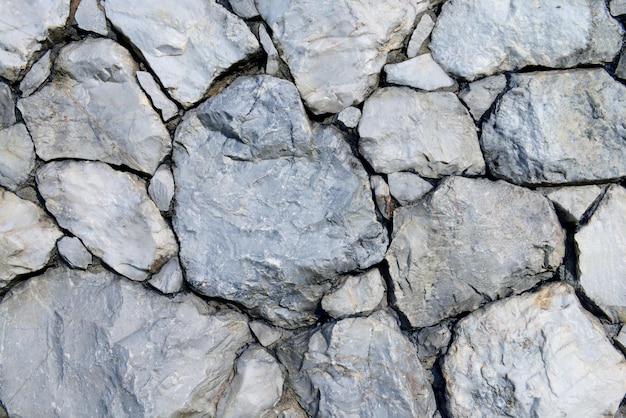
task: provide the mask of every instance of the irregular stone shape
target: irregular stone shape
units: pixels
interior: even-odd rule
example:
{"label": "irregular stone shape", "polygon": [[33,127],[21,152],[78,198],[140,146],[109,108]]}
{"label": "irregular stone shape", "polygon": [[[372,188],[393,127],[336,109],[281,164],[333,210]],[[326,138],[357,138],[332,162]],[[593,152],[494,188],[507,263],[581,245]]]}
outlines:
{"label": "irregular stone shape", "polygon": [[341,111],[337,116],[337,121],[345,127],[351,129],[355,128],[357,127],[361,117],[361,111],[357,108],[351,106]]}
{"label": "irregular stone shape", "polygon": [[432,18],[429,14],[424,14],[420,19],[420,20],[412,34],[409,42],[407,48],[406,54],[408,58],[413,58],[417,56],[422,46],[426,40],[430,35],[435,25],[435,23]]}
{"label": "irregular stone shape", "polygon": [[341,0],[321,3],[316,0],[257,0],[258,11],[272,30],[274,40],[281,51],[283,60],[287,63],[302,97],[307,106],[315,113],[336,113],[349,106],[362,102],[377,85],[380,71],[385,63],[389,51],[400,47],[405,37],[410,33],[416,14],[428,7],[425,1],[390,0],[383,2],[375,0]]}
{"label": "irregular stone shape", "polygon": [[443,323],[437,325],[420,329],[416,337],[416,343],[418,352],[418,356],[422,361],[431,359],[434,364],[435,357],[446,353],[452,336],[449,328],[447,324]]}
{"label": "irregular stone shape", "polygon": [[523,0],[512,0],[507,2],[476,0],[455,0],[444,4],[431,37],[430,49],[435,60],[450,73],[471,81],[478,78],[500,72],[519,69],[529,66],[540,66],[558,68],[572,67],[581,64],[611,62],[621,49],[623,31],[617,21],[611,18],[603,0],[566,0],[556,5],[550,0],[541,0],[530,2]]}
{"label": "irregular stone shape", "polygon": [[264,25],[259,25],[259,36],[260,42],[264,50],[267,55],[266,70],[266,74],[273,75],[277,75],[279,71],[280,67],[280,61],[279,54],[273,43],[271,38],[266,29]]}
{"label": "irregular stone shape", "polygon": [[370,176],[370,184],[374,193],[375,202],[377,207],[379,211],[385,219],[389,219],[392,216],[391,199],[389,187],[385,181],[382,177],[377,175]]}
{"label": "irregular stone shape", "polygon": [[161,112],[162,118],[165,122],[178,115],[178,108],[163,92],[150,73],[143,71],[136,71],[137,78],[141,87],[149,97],[154,106]]}
{"label": "irregular stone shape", "polygon": [[93,260],[92,255],[78,238],[66,236],[57,241],[57,247],[60,255],[63,259],[71,268],[86,269],[92,264]]}
{"label": "irregular stone shape", "polygon": [[542,72],[512,75],[509,89],[499,100],[492,115],[483,125],[482,146],[490,172],[496,176],[518,184],[562,184],[615,179],[626,175],[626,128],[622,125],[626,117],[626,87],[614,80],[602,69],[583,69],[577,70]]}
{"label": "irregular stone shape", "polygon": [[197,297],[188,293],[168,298],[102,269],[92,273],[60,268],[51,269],[13,289],[0,305],[0,395],[11,416],[101,416],[134,417],[214,416],[219,395],[226,386],[238,351],[251,340],[245,316],[223,307],[216,309]]}
{"label": "irregular stone shape", "polygon": [[36,176],[38,188],[45,201],[46,207],[54,216],[59,224],[77,236],[93,254],[100,258],[115,270],[133,280],[143,280],[170,258],[177,254],[178,246],[173,233],[146,192],[145,184],[135,175],[117,171],[104,163],[71,161],[50,162],[39,169]]}
{"label": "irregular stone shape", "polygon": [[446,92],[420,93],[407,88],[391,87],[378,90],[365,102],[358,130],[360,135],[359,150],[377,172],[388,173],[409,170],[414,170],[423,177],[434,178],[455,174],[478,175],[484,174],[485,166],[478,141],[474,122],[455,94]]}
{"label": "irregular stone shape", "polygon": [[316,319],[314,312],[320,299],[338,274],[371,266],[383,258],[387,243],[386,233],[376,219],[366,172],[352,153],[342,134],[332,127],[311,128],[295,87],[290,82],[267,76],[240,78],[188,116],[177,129],[173,159],[177,191],[173,223],[181,244],[181,261],[187,273],[186,279],[195,290],[202,294],[236,301],[249,309],[255,315],[261,315],[276,325],[291,328],[313,323]]}
{"label": "irregular stone shape", "polygon": [[155,174],[150,181],[148,189],[148,192],[151,198],[159,209],[160,210],[165,212],[169,210],[172,199],[174,195],[174,178],[171,169],[166,165],[161,165],[157,170]]}
{"label": "irregular stone shape", "polygon": [[587,210],[596,200],[604,190],[603,186],[593,185],[579,186],[548,188],[542,188],[536,189],[540,192],[554,203],[556,207],[560,210],[566,222],[577,223],[580,221]]}
{"label": "irregular stone shape", "polygon": [[415,203],[431,190],[433,186],[427,181],[412,173],[406,172],[396,172],[388,175],[388,182],[391,195],[402,205],[407,205]]}
{"label": "irregular stone shape", "polygon": [[331,316],[338,319],[352,315],[363,314],[368,314],[378,307],[384,297],[385,289],[382,276],[378,269],[373,269],[363,274],[346,276],[340,280],[340,285],[322,298],[322,308]]}
{"label": "irregular stone shape", "polygon": [[626,327],[624,326],[623,325],[618,334],[615,338],[614,340],[623,352],[626,354]]}
{"label": "irregular stone shape", "polygon": [[626,14],[626,1],[624,0],[611,0],[609,5],[611,14],[614,16],[621,16]]}
{"label": "irregular stone shape", "polygon": [[257,17],[259,13],[256,7],[254,0],[227,0],[232,8],[234,13],[243,18],[247,19]]}
{"label": "irregular stone shape", "polygon": [[107,17],[140,51],[171,97],[185,107],[189,107],[203,98],[214,79],[233,65],[259,50],[258,42],[245,23],[214,0],[199,1],[195,0],[179,0],[174,8],[169,1],[147,2],[143,0],[106,0],[105,7]]}
{"label": "irregular stone shape", "polygon": [[615,73],[617,77],[623,80],[626,80],[626,52],[622,52],[619,59],[617,69],[616,67]]}
{"label": "irregular stone shape", "polygon": [[237,360],[235,364],[235,375],[220,400],[217,410],[217,415],[221,418],[235,418],[258,417],[271,410],[281,399],[284,379],[278,363],[266,350],[258,346],[251,346]]}
{"label": "irregular stone shape", "polygon": [[279,340],[284,335],[280,329],[271,326],[262,321],[256,320],[258,321],[252,321],[249,325],[251,330],[262,346],[267,347],[273,344]]}
{"label": "irregular stone shape", "polygon": [[609,343],[598,320],[582,308],[572,288],[564,283],[555,283],[543,287],[535,293],[510,298],[494,303],[463,318],[455,329],[453,342],[443,363],[443,373],[446,383],[448,409],[452,417],[500,416],[535,417],[579,416],[588,417],[613,416],[626,392],[626,363],[623,356]]}
{"label": "irregular stone shape", "polygon": [[47,40],[50,33],[63,27],[68,19],[70,11],[70,0],[31,0],[27,2],[2,0],[0,7],[2,11],[2,19],[0,23],[0,75],[12,82],[18,81],[22,72],[29,64],[41,47],[41,43]]}
{"label": "irregular stone shape", "polygon": [[57,240],[63,235],[54,222],[42,209],[33,203],[22,199],[10,192],[0,189],[0,289],[6,288],[16,276],[36,271],[44,267],[48,262]]}
{"label": "irregular stone shape", "polygon": [[171,259],[160,269],[158,273],[154,274],[148,282],[149,284],[160,291],[165,294],[170,294],[178,292],[182,290],[183,283],[184,279],[178,256]]}
{"label": "irregular stone shape", "polygon": [[599,306],[613,322],[626,322],[626,284],[623,276],[626,271],[626,208],[626,190],[618,185],[611,185],[604,196],[587,224],[580,229],[574,236],[578,254],[579,281],[586,295]]}
{"label": "irregular stone shape", "polygon": [[418,89],[430,91],[454,86],[455,81],[447,75],[445,71],[433,60],[429,52],[396,64],[388,64],[384,66],[387,82],[394,84],[412,87]]}
{"label": "irregular stone shape", "polygon": [[5,129],[0,129],[0,185],[14,191],[20,186],[27,181],[35,165],[35,155],[34,146],[30,136],[24,124],[20,123]]}
{"label": "irregular stone shape", "polygon": [[8,127],[16,123],[15,106],[13,95],[9,86],[5,84],[0,82],[0,129]]}
{"label": "irregular stone shape", "polygon": [[99,0],[81,0],[76,11],[74,18],[79,28],[84,30],[93,32],[105,36],[108,34],[108,29],[104,12],[99,3]]}
{"label": "irregular stone shape", "polygon": [[26,97],[30,95],[35,91],[46,81],[50,74],[52,66],[51,50],[49,50],[34,64],[22,80],[19,87],[22,92],[22,97]]}
{"label": "irregular stone shape", "polygon": [[306,411],[299,405],[296,394],[295,396],[286,386],[283,391],[283,396],[277,405],[269,412],[263,415],[262,418],[308,418]]}
{"label": "irregular stone shape", "polygon": [[59,71],[52,83],[45,86],[36,93],[19,101],[18,105],[35,143],[37,155],[45,161],[61,158],[75,158],[95,160],[122,165],[151,174],[171,149],[171,140],[164,125],[135,80],[134,74],[136,67],[128,51],[110,39],[88,39],[68,45],[61,50],[56,62]]}
{"label": "irregular stone shape", "polygon": [[489,77],[470,83],[459,92],[459,97],[469,108],[469,110],[475,120],[479,120],[490,107],[506,86],[507,82],[505,75],[498,75]]}
{"label": "irregular stone shape", "polygon": [[433,325],[448,317],[476,309],[483,303],[529,289],[541,280],[551,277],[563,259],[565,234],[549,201],[538,193],[500,181],[494,182],[484,179],[469,179],[461,177],[451,177],[443,180],[435,191],[414,206],[396,210],[394,218],[394,236],[386,257],[388,262],[397,305],[414,328]]}

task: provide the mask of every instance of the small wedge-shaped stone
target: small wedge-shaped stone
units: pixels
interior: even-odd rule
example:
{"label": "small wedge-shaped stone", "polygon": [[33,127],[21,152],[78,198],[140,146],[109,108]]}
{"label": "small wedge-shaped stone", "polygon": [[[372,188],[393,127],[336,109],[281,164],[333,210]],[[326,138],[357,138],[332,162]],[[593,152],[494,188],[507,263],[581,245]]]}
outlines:
{"label": "small wedge-shaped stone", "polygon": [[104,11],[101,7],[98,0],[81,0],[75,14],[75,19],[78,27],[84,30],[94,32],[104,36],[107,36],[108,30]]}
{"label": "small wedge-shaped stone", "polygon": [[536,189],[554,203],[555,207],[559,210],[563,221],[575,224],[579,222],[590,207],[600,196],[604,191],[605,188],[599,185],[586,185],[582,186],[549,187]]}
{"label": "small wedge-shaped stone", "polygon": [[134,76],[136,66],[127,50],[109,39],[88,39],[70,45],[62,49],[55,63],[59,71],[53,81],[32,95],[19,101],[18,106],[32,135],[38,156],[46,161],[61,158],[75,158],[101,161],[119,165],[125,165],[133,169],[152,174],[171,149],[171,139],[160,118],[139,86]]}
{"label": "small wedge-shaped stone", "polygon": [[560,184],[612,180],[626,175],[626,128],[623,123],[626,118],[626,87],[612,78],[602,69],[572,70],[511,75],[510,88],[499,100],[491,117],[483,124],[482,147],[490,172],[496,176],[518,184]]}
{"label": "small wedge-shaped stone", "polygon": [[459,97],[468,107],[470,112],[475,120],[479,120],[483,115],[492,105],[498,96],[505,88],[507,84],[507,80],[505,75],[497,75],[488,77],[473,82],[469,84],[459,92]]}
{"label": "small wedge-shaped stone", "polygon": [[0,185],[14,191],[28,179],[35,165],[35,152],[32,140],[24,124],[20,123],[4,129],[0,129]]}
{"label": "small wedge-shaped stone", "polygon": [[399,63],[385,65],[384,70],[386,74],[386,82],[393,84],[411,87],[423,90],[430,91],[453,86],[456,82],[447,75],[443,69],[433,60],[430,53],[426,53]]}
{"label": "small wedge-shaped stone", "polygon": [[147,194],[144,182],[134,175],[114,170],[106,164],[96,162],[63,161],[49,163],[38,170],[36,178],[39,190],[45,201],[46,207],[54,216],[59,224],[70,231],[80,239],[90,251],[118,272],[133,280],[144,280],[164,263],[177,254],[178,246],[172,231],[162,217],[158,209]]}
{"label": "small wedge-shaped stone", "polygon": [[61,257],[71,268],[86,269],[92,264],[93,260],[92,254],[87,249],[81,241],[76,237],[71,237],[67,236],[60,239],[57,243],[58,252]]}
{"label": "small wedge-shaped stone", "polygon": [[19,87],[22,92],[22,96],[25,97],[30,95],[42,85],[48,78],[51,72],[53,61],[51,55],[51,51],[49,50],[35,63],[21,81]]}
{"label": "small wedge-shaped stone", "polygon": [[350,275],[342,278],[342,283],[326,295],[321,301],[322,307],[328,314],[335,318],[343,318],[351,315],[364,314],[370,314],[381,302],[385,293],[385,289],[383,283],[383,277],[378,269],[373,269],[365,273],[358,275]]}
{"label": "small wedge-shaped stone", "polygon": [[572,287],[563,283],[546,285],[535,293],[510,298],[491,304],[461,320],[455,330],[453,342],[444,360],[443,373],[446,383],[448,410],[453,418],[495,417],[613,417],[626,391],[626,363],[623,357],[608,340],[599,321],[581,307]]}
{"label": "small wedge-shaped stone", "polygon": [[16,123],[15,106],[13,95],[12,91],[8,85],[0,82],[0,129],[3,128],[8,127]]}
{"label": "small wedge-shaped stone", "polygon": [[387,255],[397,305],[414,327],[430,326],[446,318],[475,309],[485,302],[529,289],[541,280],[551,277],[563,259],[565,235],[551,204],[545,197],[529,190],[500,181],[454,177],[443,180],[434,192],[414,206],[396,210],[394,218],[394,236]]}

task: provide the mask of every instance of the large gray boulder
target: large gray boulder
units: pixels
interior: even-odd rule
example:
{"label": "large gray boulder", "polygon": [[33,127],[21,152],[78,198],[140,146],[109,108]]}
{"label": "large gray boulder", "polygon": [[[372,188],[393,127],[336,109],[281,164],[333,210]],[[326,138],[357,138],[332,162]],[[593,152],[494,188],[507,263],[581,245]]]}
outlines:
{"label": "large gray boulder", "polygon": [[177,130],[173,158],[177,192],[175,204],[174,226],[181,244],[181,262],[186,270],[189,284],[201,294],[235,301],[280,326],[297,327],[315,322],[313,311],[337,274],[371,266],[383,258],[387,243],[386,232],[376,220],[367,174],[340,133],[331,127],[312,127],[307,118],[295,87],[290,82],[267,76],[241,77],[187,117]]}

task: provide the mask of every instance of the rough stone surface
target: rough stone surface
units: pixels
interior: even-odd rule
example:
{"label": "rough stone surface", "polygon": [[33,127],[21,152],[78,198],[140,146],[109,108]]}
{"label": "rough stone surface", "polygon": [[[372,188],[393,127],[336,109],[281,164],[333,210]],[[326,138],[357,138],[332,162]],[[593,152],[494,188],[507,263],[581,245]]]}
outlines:
{"label": "rough stone surface", "polygon": [[471,179],[453,177],[444,180],[434,192],[414,206],[396,211],[394,218],[394,236],[387,255],[397,305],[413,327],[431,326],[446,318],[475,309],[485,302],[529,289],[541,280],[551,277],[563,259],[565,235],[549,201],[539,194],[501,181],[495,182],[484,179]]}
{"label": "rough stone surface", "polygon": [[273,42],[264,25],[259,26],[259,39],[262,46],[267,56],[266,67],[265,74],[272,75],[277,75],[279,71],[280,67],[280,59],[279,54]]}
{"label": "rough stone surface", "polygon": [[601,186],[595,185],[589,185],[585,186],[571,186],[551,188],[543,188],[537,189],[554,203],[556,208],[560,210],[563,217],[566,222],[577,223],[581,220],[584,214],[605,189]]}
{"label": "rough stone surface", "polygon": [[172,294],[182,290],[184,279],[182,269],[178,257],[174,257],[167,262],[161,268],[158,273],[154,274],[148,282],[149,284],[160,291],[165,294]]}
{"label": "rough stone surface", "polygon": [[617,21],[612,19],[603,0],[566,0],[556,5],[550,0],[541,0],[530,2],[523,0],[500,1],[468,0],[457,0],[444,3],[432,35],[432,40],[429,46],[436,61],[450,73],[471,80],[499,72],[518,69],[533,65],[557,68],[565,68],[583,64],[610,62],[620,52],[623,31]]}
{"label": "rough stone surface", "polygon": [[35,165],[35,155],[34,146],[30,136],[24,124],[20,123],[5,129],[0,129],[0,185],[10,190],[14,191],[20,186],[27,181]]}
{"label": "rough stone surface", "polygon": [[615,71],[616,76],[622,80],[626,80],[626,52],[623,51],[620,56],[620,58],[618,62],[618,65]]}
{"label": "rough stone surface", "polygon": [[626,189],[617,185],[611,185],[608,189],[588,223],[575,234],[575,240],[578,253],[578,266],[580,283],[586,295],[603,310],[610,319],[616,322],[626,322],[626,283],[625,279],[626,265]]}
{"label": "rough stone surface", "polygon": [[198,292],[239,302],[256,315],[261,315],[277,325],[293,328],[315,322],[314,310],[332,280],[340,273],[370,266],[382,260],[387,243],[386,233],[376,219],[366,172],[354,157],[340,132],[330,127],[311,127],[294,86],[286,81],[267,76],[240,78],[189,116],[177,129],[173,159],[177,193],[174,218],[174,226],[181,244],[181,261],[186,270],[189,283]]}
{"label": "rough stone surface", "polygon": [[505,75],[498,75],[489,77],[470,83],[460,91],[459,98],[468,106],[471,113],[475,120],[479,120],[492,105],[498,96],[506,88],[507,80]]}
{"label": "rough stone surface", "polygon": [[424,14],[420,19],[415,29],[412,34],[408,44],[406,54],[408,58],[413,58],[417,56],[422,46],[426,40],[430,35],[435,25],[435,23],[432,18],[429,14]]}
{"label": "rough stone surface", "polygon": [[253,18],[259,15],[259,13],[256,7],[254,0],[228,0],[228,1],[234,12],[239,16],[246,19]]}
{"label": "rough stone surface", "polygon": [[451,332],[447,324],[443,323],[437,325],[420,329],[416,337],[416,341],[418,356],[422,361],[434,361],[438,355],[446,352],[452,336]]}
{"label": "rough stone surface", "polygon": [[613,16],[621,16],[626,14],[626,1],[624,0],[611,0],[609,5],[610,7],[610,11]]}
{"label": "rough stone surface", "polygon": [[[374,0],[341,0],[320,3],[316,0],[257,0],[258,11],[273,31],[274,39],[293,76],[303,101],[315,114],[336,113],[349,106],[362,102],[378,83],[380,71],[385,63],[389,51],[400,47],[404,38],[410,33],[416,14],[427,7],[427,2],[418,2],[399,0],[380,1]],[[383,14],[386,19],[379,19]]]}
{"label": "rough stone surface", "polygon": [[0,129],[3,128],[8,127],[16,123],[15,106],[13,95],[9,86],[5,84],[0,82]]}
{"label": "rough stone surface", "polygon": [[148,189],[149,195],[159,209],[160,210],[165,212],[169,210],[172,199],[175,191],[174,187],[175,187],[173,175],[171,169],[166,165],[161,165],[157,170],[150,181]]}
{"label": "rough stone surface", "polygon": [[79,28],[84,30],[93,32],[105,36],[108,34],[108,29],[105,14],[99,3],[99,0],[81,0],[76,11],[74,18]]}
{"label": "rough stone surface", "polygon": [[323,309],[331,316],[338,319],[352,315],[363,314],[368,314],[378,307],[384,297],[385,289],[382,276],[378,269],[373,269],[365,273],[358,275],[351,275],[341,278],[337,287],[323,297],[321,303]]}
{"label": "rough stone surface", "polygon": [[135,175],[117,171],[104,163],[92,162],[62,161],[48,163],[37,171],[37,185],[48,209],[62,227],[67,229],[79,238],[91,252],[117,271],[133,280],[143,280],[170,258],[177,254],[178,246],[171,230],[146,192],[145,184]]}
{"label": "rough stone surface", "polygon": [[134,78],[135,65],[128,51],[109,39],[86,39],[63,48],[56,62],[59,72],[52,82],[34,94],[19,101],[18,105],[35,143],[37,155],[45,161],[61,158],[75,158],[96,160],[125,166],[152,174],[171,149],[171,138]]}
{"label": "rough stone surface", "polygon": [[151,74],[145,71],[137,71],[136,75],[140,85],[149,97],[155,108],[159,110],[164,121],[167,121],[178,115],[178,107],[162,92],[160,87],[154,79]]}
{"label": "rough stone surface", "polygon": [[406,172],[396,172],[388,175],[388,182],[391,195],[402,205],[407,205],[415,203],[431,190],[433,186],[427,181],[412,173]]}
{"label": "rough stone surface", "polygon": [[351,106],[341,111],[337,116],[337,121],[345,127],[351,129],[356,128],[359,122],[362,115],[360,109]]}
{"label": "rough stone surface", "polygon": [[485,166],[478,141],[474,122],[455,94],[446,92],[420,93],[407,88],[390,87],[378,90],[365,102],[358,130],[361,137],[359,143],[361,153],[377,172],[388,173],[409,170],[414,170],[423,177],[438,178],[443,176],[460,174],[473,175],[484,174]]}
{"label": "rough stone surface", "polygon": [[433,60],[431,54],[427,53],[396,64],[389,64],[385,65],[384,70],[386,74],[386,81],[389,83],[406,86],[428,91],[454,86],[455,81],[447,75],[445,71]]}
{"label": "rough stone surface", "polygon": [[125,34],[140,51],[171,97],[185,107],[189,107],[203,98],[214,79],[230,67],[256,52],[259,48],[258,42],[245,23],[214,0],[199,1],[195,0],[179,0],[174,8],[169,1],[119,0],[106,0],[105,7],[107,16],[115,27]]}
{"label": "rough stone surface", "polygon": [[19,86],[23,97],[29,96],[43,84],[48,78],[51,72],[52,64],[51,52],[47,51],[31,68],[22,80]]}
{"label": "rough stone surface", "polygon": [[79,238],[66,236],[57,241],[57,246],[59,254],[63,259],[71,268],[86,269],[92,264],[93,260],[92,254],[87,249]]}
{"label": "rough stone surface", "polygon": [[571,287],[563,283],[544,286],[538,292],[499,301],[471,314],[460,321],[455,330],[454,339],[443,365],[449,409],[452,417],[498,416],[533,417],[579,416],[584,417],[613,416],[626,392],[626,363],[623,356],[609,343],[599,322],[582,308]]}
{"label": "rough stone surface", "polygon": [[616,336],[614,341],[615,341],[625,354],[626,354],[626,327],[622,326],[617,336]]}
{"label": "rough stone surface", "polygon": [[267,347],[273,344],[279,340],[283,337],[283,333],[279,328],[273,327],[269,325],[263,321],[258,320],[250,322],[250,328],[259,342],[262,346]]}
{"label": "rough stone surface", "polygon": [[370,176],[370,184],[372,188],[374,194],[374,198],[377,208],[382,215],[385,219],[389,219],[392,215],[391,198],[390,194],[389,187],[386,182],[382,177],[377,175]]}
{"label": "rough stone surface", "polygon": [[226,308],[216,310],[196,296],[184,293],[171,299],[103,270],[92,273],[61,268],[52,270],[13,289],[0,305],[0,396],[11,416],[102,416],[135,417],[215,415],[215,405],[229,378],[238,350],[251,340],[245,317]]}

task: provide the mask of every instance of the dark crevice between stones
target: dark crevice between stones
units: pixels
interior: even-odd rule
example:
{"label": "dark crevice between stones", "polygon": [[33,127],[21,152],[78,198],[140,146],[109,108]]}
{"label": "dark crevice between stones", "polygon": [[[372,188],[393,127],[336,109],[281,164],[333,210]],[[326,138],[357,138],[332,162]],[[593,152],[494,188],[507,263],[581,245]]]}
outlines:
{"label": "dark crevice between stones", "polygon": [[[448,405],[446,393],[446,382],[442,370],[442,364],[444,355],[440,355],[435,362],[431,371],[433,378],[432,386],[435,397],[436,406],[441,418],[452,418],[448,410]],[[448,349],[452,341],[452,337],[448,347]]]}

